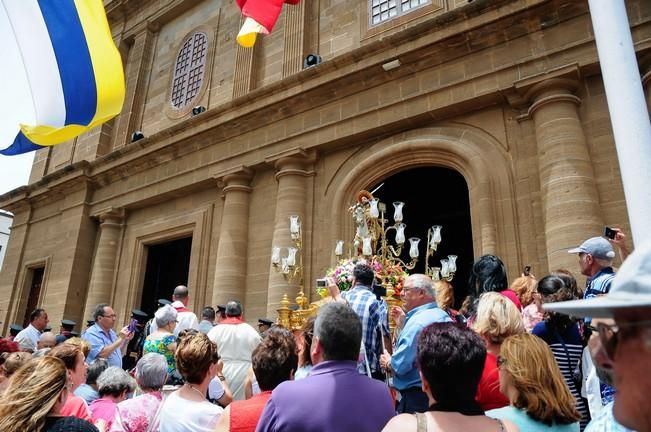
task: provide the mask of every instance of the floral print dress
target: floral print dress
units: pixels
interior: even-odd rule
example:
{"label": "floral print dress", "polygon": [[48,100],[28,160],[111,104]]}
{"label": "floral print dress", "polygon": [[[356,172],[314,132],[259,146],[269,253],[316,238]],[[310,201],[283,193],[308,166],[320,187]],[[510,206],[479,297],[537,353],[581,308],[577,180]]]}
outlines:
{"label": "floral print dress", "polygon": [[[132,399],[128,399],[117,404],[116,415],[109,432],[145,432],[149,426],[150,422],[155,421],[155,417],[162,400],[161,393],[157,391],[155,392],[147,393]],[[154,426],[151,430],[157,430]]]}
{"label": "floral print dress", "polygon": [[160,335],[155,338],[150,335],[146,338],[143,348],[143,353],[157,353],[165,356],[168,364],[168,375],[171,376],[175,373],[176,369],[175,357],[174,356],[174,351],[170,350],[168,347],[176,342],[176,337],[172,334],[166,334],[161,337]]}

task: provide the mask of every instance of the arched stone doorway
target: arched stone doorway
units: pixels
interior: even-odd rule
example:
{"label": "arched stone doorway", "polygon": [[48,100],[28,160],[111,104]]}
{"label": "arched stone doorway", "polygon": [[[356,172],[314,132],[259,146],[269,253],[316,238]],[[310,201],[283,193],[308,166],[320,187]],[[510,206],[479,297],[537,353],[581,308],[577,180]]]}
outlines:
{"label": "arched stone doorway", "polygon": [[[513,186],[513,169],[506,145],[483,130],[466,124],[448,123],[434,127],[411,130],[359,148],[348,156],[325,182],[324,189],[326,200],[321,203],[329,221],[330,235],[324,239],[323,247],[331,248],[337,238],[350,239],[355,231],[354,222],[347,210],[360,190],[373,188],[392,176],[412,169],[438,167],[452,170],[462,176],[467,186],[469,199],[473,258],[486,254],[497,254],[514,273],[521,267],[522,260]],[[440,202],[435,195],[441,188],[435,185],[421,185],[416,187],[416,192],[435,203]],[[328,268],[334,260],[334,253],[329,255],[317,255],[314,261],[316,268]],[[460,274],[454,281],[459,289],[468,282]]]}
{"label": "arched stone doorway", "polygon": [[[442,241],[434,255],[429,260],[430,267],[440,266],[440,260],[451,254],[458,255],[458,270],[453,281],[456,296],[460,303],[466,293],[466,285],[473,260],[472,232],[468,186],[463,176],[457,171],[442,167],[430,166],[408,169],[394,174],[380,181],[378,185],[374,185],[368,189],[373,191],[379,184],[383,184],[374,195],[387,205],[387,217],[389,223],[393,223],[393,202],[398,201],[406,202],[403,211],[406,237],[418,237],[422,240],[419,245],[420,256],[416,266],[410,273],[423,273],[425,268],[425,254],[428,229],[433,225],[442,225]],[[406,262],[410,260],[407,246],[402,251],[401,259]],[[388,237],[392,243],[395,233],[390,232]]]}

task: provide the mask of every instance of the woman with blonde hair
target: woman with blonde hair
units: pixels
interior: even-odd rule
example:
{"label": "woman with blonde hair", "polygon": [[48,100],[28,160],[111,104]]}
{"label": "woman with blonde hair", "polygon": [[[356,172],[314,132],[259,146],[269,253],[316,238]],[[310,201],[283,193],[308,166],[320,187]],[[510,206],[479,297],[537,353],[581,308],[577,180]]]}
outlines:
{"label": "woman with blonde hair", "polygon": [[552,431],[565,432],[578,432],[580,416],[573,397],[568,388],[550,349],[542,339],[530,334],[522,334],[509,337],[503,342],[500,355],[498,359],[500,379],[500,390],[508,397],[510,406],[489,411],[486,416],[513,422],[521,431],[538,432]]}
{"label": "woman with blonde hair", "polygon": [[443,280],[438,280],[433,282],[433,286],[436,294],[436,302],[438,307],[449,315],[454,322],[458,321],[459,312],[453,308],[455,299],[453,286],[447,281]]}
{"label": "woman with blonde hair", "polygon": [[517,295],[523,307],[522,312],[523,321],[526,331],[531,332],[534,326],[543,319],[543,312],[541,299],[536,290],[537,280],[531,275],[529,276],[522,276],[514,280],[510,287]]}
{"label": "woman with blonde hair", "polygon": [[497,357],[500,353],[501,344],[507,337],[525,332],[520,312],[510,299],[497,292],[486,292],[480,297],[476,318],[472,327],[480,336],[485,343],[487,352],[484,369],[479,384],[476,399],[483,410],[494,409],[509,405],[509,400],[499,391],[499,372],[497,366]]}
{"label": "woman with blonde hair", "polygon": [[0,370],[3,379],[0,382],[0,394],[2,394],[5,390],[7,388],[10,377],[22,366],[32,358],[32,354],[28,352],[21,352],[14,352],[9,354],[6,358],[2,365],[0,365]]}
{"label": "woman with blonde hair", "polygon": [[78,345],[68,343],[64,343],[55,347],[48,352],[47,357],[55,357],[63,361],[68,373],[68,386],[69,394],[64,405],[61,409],[61,414],[67,416],[74,416],[92,422],[92,417],[86,402],[78,396],[74,395],[74,391],[82,384],[86,382],[87,372],[88,367],[82,350]]}
{"label": "woman with blonde hair", "polygon": [[0,399],[0,430],[4,432],[22,432],[26,431],[41,432],[69,431],[94,432],[98,431],[91,423],[75,417],[60,417],[60,410],[63,406],[68,395],[67,385],[68,375],[66,367],[61,359],[47,356],[31,360],[15,373],[10,381],[6,392]]}

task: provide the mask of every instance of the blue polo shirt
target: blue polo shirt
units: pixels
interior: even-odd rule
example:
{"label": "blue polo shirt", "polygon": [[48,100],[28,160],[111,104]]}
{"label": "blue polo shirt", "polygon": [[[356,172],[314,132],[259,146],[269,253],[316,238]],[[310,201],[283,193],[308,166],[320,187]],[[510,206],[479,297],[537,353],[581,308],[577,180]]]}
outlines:
{"label": "blue polo shirt", "polygon": [[[98,324],[96,323],[85,331],[82,335],[82,339],[86,340],[92,346],[86,360],[89,365],[91,363],[97,358],[99,353],[103,348],[112,344],[118,339],[117,334],[110,328],[108,332],[104,332]],[[120,348],[118,346],[106,359],[109,365],[112,366],[122,367],[122,353]]]}
{"label": "blue polo shirt", "polygon": [[438,307],[436,303],[432,302],[417,307],[408,312],[406,316],[404,327],[398,339],[391,361],[391,366],[394,372],[394,376],[393,383],[395,388],[399,390],[405,390],[408,388],[421,386],[421,382],[416,364],[416,360],[418,336],[422,329],[433,323],[446,322],[452,321],[449,315]]}

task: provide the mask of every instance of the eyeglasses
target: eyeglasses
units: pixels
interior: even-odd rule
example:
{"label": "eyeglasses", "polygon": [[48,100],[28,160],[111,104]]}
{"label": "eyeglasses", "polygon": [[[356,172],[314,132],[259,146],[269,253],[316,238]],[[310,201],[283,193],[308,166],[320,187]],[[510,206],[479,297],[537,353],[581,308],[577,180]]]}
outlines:
{"label": "eyeglasses", "polygon": [[587,325],[586,328],[591,331],[599,334],[600,341],[604,350],[610,359],[614,360],[616,349],[620,340],[628,339],[636,336],[637,332],[635,329],[647,327],[651,327],[651,321],[640,321],[635,322],[607,325],[609,324],[599,323],[595,326]]}
{"label": "eyeglasses", "polygon": [[109,318],[116,318],[117,315],[115,314],[111,314],[113,315],[101,315],[102,317]]}
{"label": "eyeglasses", "polygon": [[496,360],[496,364],[498,368],[499,368],[506,363],[506,359],[501,356],[498,355]]}

